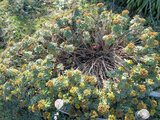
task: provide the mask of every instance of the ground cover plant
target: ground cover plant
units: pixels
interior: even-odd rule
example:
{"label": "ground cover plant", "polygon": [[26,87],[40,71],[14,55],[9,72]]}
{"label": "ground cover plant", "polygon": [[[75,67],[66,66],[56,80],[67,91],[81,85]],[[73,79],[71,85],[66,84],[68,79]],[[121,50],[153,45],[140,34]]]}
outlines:
{"label": "ground cover plant", "polygon": [[5,49],[8,40],[9,41],[18,41],[24,37],[26,35],[32,35],[36,30],[40,28],[42,23],[45,21],[50,20],[48,19],[53,18],[54,15],[51,15],[51,10],[55,9],[50,4],[49,2],[43,1],[27,1],[19,0],[21,1],[13,0],[15,1],[9,0],[4,0],[0,2],[1,11],[0,9],[0,40],[1,42],[0,49]]}
{"label": "ground cover plant", "polygon": [[120,119],[131,120],[135,120],[135,112],[142,109],[147,109],[151,115],[151,119],[155,119],[159,118],[160,103],[159,99],[148,97],[151,91],[159,87],[160,81],[160,72],[159,65],[160,57],[155,49],[159,47],[159,43],[157,39],[158,33],[153,31],[151,27],[144,27],[145,18],[140,18],[138,14],[131,19],[128,15],[129,11],[125,10],[120,14],[116,14],[106,10],[103,3],[81,6],[74,6],[70,11],[66,11],[61,15],[57,16],[52,22],[45,22],[41,29],[37,30],[32,36],[27,35],[19,42],[10,41],[5,51],[1,53],[0,64],[0,75],[1,79],[0,88],[0,95],[4,102],[8,102],[8,106],[12,106],[13,112],[15,119],[20,119],[23,109],[32,115],[33,113],[32,119],[53,119],[56,112],[55,103],[56,99],[62,99],[64,103],[63,110],[69,113],[70,117],[75,117],[75,119],[84,119],[107,118],[110,120]]}
{"label": "ground cover plant", "polygon": [[[42,0],[44,1],[39,0],[35,1],[25,0],[4,0],[0,2],[0,8],[1,6],[0,13],[0,40],[1,42],[0,47],[1,51],[0,52],[6,47],[7,41],[18,41],[27,35],[32,35],[35,31],[39,29],[43,23],[47,21],[51,21],[54,17],[55,15],[59,13],[58,11],[63,9],[70,8],[70,7],[75,4],[71,2],[73,1],[65,2],[58,0],[57,1],[53,0]],[[56,10],[56,14],[55,12]]]}

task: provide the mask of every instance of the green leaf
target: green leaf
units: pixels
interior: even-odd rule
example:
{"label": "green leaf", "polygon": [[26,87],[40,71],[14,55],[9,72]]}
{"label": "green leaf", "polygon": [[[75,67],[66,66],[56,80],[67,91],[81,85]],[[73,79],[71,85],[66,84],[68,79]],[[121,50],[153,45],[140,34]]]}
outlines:
{"label": "green leaf", "polygon": [[68,39],[72,37],[72,34],[70,30],[66,30],[64,33],[64,37],[66,37]]}
{"label": "green leaf", "polygon": [[61,63],[59,64],[58,64],[56,68],[60,69],[61,70],[65,69],[64,68],[63,64]]}

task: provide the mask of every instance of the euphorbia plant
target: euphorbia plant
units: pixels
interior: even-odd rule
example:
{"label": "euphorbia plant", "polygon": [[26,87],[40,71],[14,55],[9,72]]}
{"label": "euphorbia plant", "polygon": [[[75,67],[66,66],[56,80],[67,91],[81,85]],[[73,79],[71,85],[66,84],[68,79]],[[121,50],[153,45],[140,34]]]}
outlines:
{"label": "euphorbia plant", "polygon": [[[72,9],[70,13],[68,13],[61,17],[57,17],[57,22],[53,28],[53,30],[58,28],[57,35],[62,41],[63,46],[65,44],[70,45],[71,43],[74,47],[72,54],[68,54],[61,56],[60,57],[62,63],[69,68],[74,67],[72,68],[80,69],[83,73],[91,75],[96,75],[101,84],[106,79],[110,78],[109,73],[114,71],[116,72],[118,68],[123,68],[125,72],[129,73],[128,66],[132,67],[141,61],[142,64],[145,57],[152,57],[149,51],[158,45],[158,41],[154,39],[158,33],[153,31],[152,29],[146,28],[146,29],[142,26],[146,19],[140,18],[137,14],[130,22],[128,15],[129,11],[125,10],[120,14],[115,14],[111,12],[105,10],[102,3],[90,5],[90,8],[80,8],[76,6]],[[73,64],[68,64],[64,61],[69,58]],[[132,61],[132,65],[127,65],[126,61]],[[111,78],[117,81],[115,76]],[[143,38],[147,35],[148,37]]]}

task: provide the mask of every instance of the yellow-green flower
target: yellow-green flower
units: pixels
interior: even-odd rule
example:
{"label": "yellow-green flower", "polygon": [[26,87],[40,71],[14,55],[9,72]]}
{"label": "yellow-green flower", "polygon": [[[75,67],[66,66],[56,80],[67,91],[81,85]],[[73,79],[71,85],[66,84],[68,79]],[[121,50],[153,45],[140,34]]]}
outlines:
{"label": "yellow-green flower", "polygon": [[35,104],[33,104],[32,107],[32,112],[35,112],[37,108]]}
{"label": "yellow-green flower", "polygon": [[18,89],[17,87],[16,92],[19,92],[19,88]]}
{"label": "yellow-green flower", "polygon": [[28,74],[28,76],[31,76],[32,75],[30,71]]}
{"label": "yellow-green flower", "polygon": [[119,19],[115,19],[117,20],[113,20],[113,24],[117,24],[121,23],[121,20]]}
{"label": "yellow-green flower", "polygon": [[151,103],[152,108],[156,108],[157,106],[157,101],[156,100],[152,100]]}
{"label": "yellow-green flower", "polygon": [[78,24],[82,21],[79,19],[75,22]]}
{"label": "yellow-green flower", "polygon": [[48,119],[49,120],[50,118],[51,113],[46,111],[47,112],[43,112],[43,117],[44,119]]}
{"label": "yellow-green flower", "polygon": [[58,97],[61,98],[63,97],[62,93],[60,92],[59,91]]}
{"label": "yellow-green flower", "polygon": [[156,110],[155,109],[151,109],[150,114],[153,115],[155,114]]}
{"label": "yellow-green flower", "polygon": [[68,81],[64,81],[63,84],[64,87],[68,87],[69,85]]}
{"label": "yellow-green flower", "polygon": [[17,98],[20,99],[21,98],[21,94],[18,94]]}
{"label": "yellow-green flower", "polygon": [[136,119],[134,115],[135,114],[126,113],[125,115],[125,119],[123,120],[135,120]]}
{"label": "yellow-green flower", "polygon": [[9,99],[11,102],[12,96],[12,95],[9,95]]}
{"label": "yellow-green flower", "polygon": [[9,47],[10,46],[16,42],[14,41],[10,41],[9,43]]}
{"label": "yellow-green flower", "polygon": [[160,57],[156,55],[154,55],[154,59],[157,61],[160,61]]}
{"label": "yellow-green flower", "polygon": [[150,46],[146,44],[145,47],[146,48],[148,48]]}
{"label": "yellow-green flower", "polygon": [[91,119],[92,118],[94,118],[98,117],[98,113],[94,110],[92,110],[90,114]]}
{"label": "yellow-green flower", "polygon": [[148,79],[148,81],[147,81],[149,85],[154,85],[154,81],[152,79]]}
{"label": "yellow-green flower", "polygon": [[131,114],[134,112],[130,109],[132,108],[128,108],[128,113]]}
{"label": "yellow-green flower", "polygon": [[104,3],[98,3],[97,6],[101,6],[100,7],[104,5]]}
{"label": "yellow-green flower", "polygon": [[108,113],[109,111],[110,106],[103,103],[99,103],[98,108],[99,109],[97,109],[99,114],[104,115]]}
{"label": "yellow-green flower", "polygon": [[115,96],[113,92],[112,92],[110,93],[109,94],[109,99],[114,102],[115,100]]}
{"label": "yellow-green flower", "polygon": [[31,113],[32,106],[28,106],[29,113],[30,111]]}
{"label": "yellow-green flower", "polygon": [[81,71],[77,70],[75,70],[75,74],[77,75],[81,73]]}
{"label": "yellow-green flower", "polygon": [[134,62],[132,60],[128,60],[128,64],[132,64]]}
{"label": "yellow-green flower", "polygon": [[78,100],[81,100],[82,98],[82,96],[78,96]]}
{"label": "yellow-green flower", "polygon": [[98,94],[99,90],[98,92],[98,89],[95,88],[93,91],[93,94]]}
{"label": "yellow-green flower", "polygon": [[84,90],[83,94],[84,92],[84,96],[87,96],[91,94],[90,90],[86,89],[87,90]]}
{"label": "yellow-green flower", "polygon": [[132,101],[132,103],[136,105],[137,103],[138,105],[138,99],[137,98],[133,98]]}
{"label": "yellow-green flower", "polygon": [[44,75],[43,74],[41,71],[38,75],[38,78],[40,78]]}
{"label": "yellow-green flower", "polygon": [[37,67],[37,65],[33,65],[31,68],[31,70],[35,70]]}
{"label": "yellow-green flower", "polygon": [[82,81],[79,86],[82,87],[86,86],[85,85]]}
{"label": "yellow-green flower", "polygon": [[136,15],[132,18],[139,18],[139,15]]}
{"label": "yellow-green flower", "polygon": [[114,36],[112,35],[107,35],[107,39],[110,40],[114,38]]}
{"label": "yellow-green flower", "polygon": [[91,4],[90,7],[95,7],[97,5],[95,4]]}
{"label": "yellow-green flower", "polygon": [[123,10],[122,12],[122,16],[123,15],[129,14],[129,11],[127,10]]}
{"label": "yellow-green flower", "polygon": [[113,115],[109,115],[108,118],[108,120],[115,120],[117,118]]}
{"label": "yellow-green flower", "polygon": [[152,30],[152,27],[148,27],[149,30]]}
{"label": "yellow-green flower", "polygon": [[42,90],[41,89],[40,94],[44,94],[44,90]]}
{"label": "yellow-green flower", "polygon": [[144,77],[148,76],[148,72],[145,68],[141,68],[140,71],[140,75]]}
{"label": "yellow-green flower", "polygon": [[84,117],[88,117],[88,113],[83,114],[86,116]]}
{"label": "yellow-green flower", "polygon": [[11,94],[15,94],[15,91],[11,91]]}
{"label": "yellow-green flower", "polygon": [[68,25],[65,29],[64,27],[65,30],[70,30],[71,29]]}
{"label": "yellow-green flower", "polygon": [[153,43],[153,45],[157,46],[159,43],[157,40],[154,40]]}
{"label": "yellow-green flower", "polygon": [[45,100],[43,99],[39,101],[38,104],[38,109],[40,110],[43,109],[41,110],[45,109]]}
{"label": "yellow-green flower", "polygon": [[158,36],[158,32],[148,32],[147,34],[152,37]]}
{"label": "yellow-green flower", "polygon": [[46,86],[50,88],[53,87],[53,82],[54,81],[50,80],[46,83]]}
{"label": "yellow-green flower", "polygon": [[104,11],[101,13],[103,15],[107,13],[108,12]]}
{"label": "yellow-green flower", "polygon": [[143,109],[147,109],[147,108],[146,104],[142,101],[138,104],[137,109],[139,110]]}
{"label": "yellow-green flower", "polygon": [[105,97],[105,92],[102,91],[98,94],[103,98]]}
{"label": "yellow-green flower", "polygon": [[89,100],[88,99],[83,99],[85,100],[82,100],[80,105],[85,111],[87,109],[89,102]]}
{"label": "yellow-green flower", "polygon": [[2,90],[0,90],[0,96],[4,95],[3,94]]}
{"label": "yellow-green flower", "polygon": [[7,69],[4,65],[1,69],[2,72],[5,72]]}
{"label": "yellow-green flower", "polygon": [[14,85],[17,85],[23,80],[19,78],[20,79],[17,79],[14,83]]}
{"label": "yellow-green flower", "polygon": [[43,62],[44,64],[47,63],[47,60],[44,60]]}
{"label": "yellow-green flower", "polygon": [[123,67],[121,66],[117,69],[119,69],[119,71],[124,71]]}
{"label": "yellow-green flower", "polygon": [[70,93],[73,94],[77,92],[78,88],[79,87],[73,87],[70,89]]}
{"label": "yellow-green flower", "polygon": [[134,47],[136,46],[132,43],[129,43],[127,46],[127,48],[132,49],[136,48]]}
{"label": "yellow-green flower", "polygon": [[75,106],[76,109],[79,109],[80,108],[79,104],[76,103]]}
{"label": "yellow-green flower", "polygon": [[140,92],[140,93],[144,94],[146,92],[146,88],[145,85],[138,85],[138,89]]}
{"label": "yellow-green flower", "polygon": [[130,94],[130,95],[134,97],[135,95],[136,97],[136,93],[133,89]]}
{"label": "yellow-green flower", "polygon": [[146,21],[144,18],[140,18],[140,22],[143,23]]}
{"label": "yellow-green flower", "polygon": [[70,78],[73,76],[73,73],[70,71],[67,71],[67,75],[69,79]]}

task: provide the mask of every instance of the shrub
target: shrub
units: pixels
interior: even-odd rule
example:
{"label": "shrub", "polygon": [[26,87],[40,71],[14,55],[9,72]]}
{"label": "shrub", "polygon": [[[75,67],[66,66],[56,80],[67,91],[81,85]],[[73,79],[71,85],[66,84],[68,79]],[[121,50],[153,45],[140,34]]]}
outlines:
{"label": "shrub", "polygon": [[100,118],[119,119],[135,119],[134,113],[138,110],[145,108],[151,111],[152,118],[154,118],[160,108],[158,106],[160,101],[156,99],[148,97],[152,90],[159,86],[160,82],[159,69],[158,62],[160,61],[160,57],[155,53],[154,48],[158,48],[159,44],[155,37],[159,34],[153,31],[150,27],[146,28],[143,26],[145,19],[141,18],[137,15],[130,21],[128,15],[129,11],[125,10],[121,14],[117,14],[107,11],[103,8],[103,3],[99,3],[83,8],[76,6],[69,12],[64,13],[62,16],[57,16],[55,23],[44,23],[43,28],[39,30],[32,36],[26,36],[19,42],[15,43],[11,41],[8,45],[7,49],[1,54],[0,65],[1,88],[0,95],[3,97],[4,101],[11,101],[18,104],[16,107],[19,111],[23,108],[27,107],[29,111],[39,115],[46,119],[51,119],[55,112],[55,108],[54,104],[57,99],[62,99],[64,102],[64,110],[69,112],[70,116],[75,116],[80,119],[102,117]]}
{"label": "shrub", "polygon": [[[72,5],[72,1],[68,2],[60,2],[52,0],[46,1],[38,0],[34,1],[30,0],[4,0],[4,1],[0,3],[1,10],[0,11],[0,38],[1,36],[2,37],[4,41],[18,41],[23,38],[26,34],[28,35],[32,35],[35,31],[39,29],[43,23],[44,22],[53,19],[56,15],[50,13],[56,11],[57,13],[55,14],[58,14],[61,10],[59,9],[67,6],[71,7]],[[76,1],[73,5],[77,3]]]}
{"label": "shrub", "polygon": [[35,1],[29,0],[8,0],[8,6],[12,13],[17,14],[15,15],[23,17],[28,17],[32,15],[30,14],[36,13],[41,11],[39,10],[43,10],[40,8],[44,7],[45,3],[45,1],[41,0],[33,0]]}
{"label": "shrub", "polygon": [[[26,18],[30,16],[28,15],[26,15],[25,18],[21,18],[21,17],[16,15],[12,13],[11,13],[9,9],[11,8],[5,0],[3,3],[1,2],[0,6],[2,9],[0,11],[1,18],[0,19],[1,22],[0,23],[1,28],[2,32],[1,31],[1,36],[5,42],[10,41],[17,41],[23,37],[27,34],[31,35],[32,34],[34,33],[39,26],[37,26],[37,23],[40,24],[42,20],[41,21],[42,15],[40,19],[38,16],[38,18],[34,16],[34,19],[33,17],[29,19]],[[12,8],[14,6],[13,4]]]}

